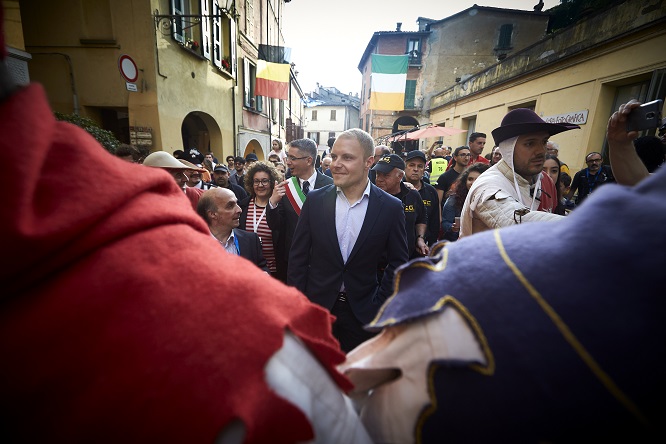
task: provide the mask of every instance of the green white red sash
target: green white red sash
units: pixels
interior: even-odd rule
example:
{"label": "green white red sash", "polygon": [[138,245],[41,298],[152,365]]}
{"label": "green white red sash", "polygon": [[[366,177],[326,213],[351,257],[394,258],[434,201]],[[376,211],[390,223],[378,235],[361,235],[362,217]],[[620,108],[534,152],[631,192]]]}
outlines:
{"label": "green white red sash", "polygon": [[285,189],[287,196],[298,216],[300,216],[301,210],[306,197],[303,193],[298,180],[297,176],[293,176],[288,179]]}

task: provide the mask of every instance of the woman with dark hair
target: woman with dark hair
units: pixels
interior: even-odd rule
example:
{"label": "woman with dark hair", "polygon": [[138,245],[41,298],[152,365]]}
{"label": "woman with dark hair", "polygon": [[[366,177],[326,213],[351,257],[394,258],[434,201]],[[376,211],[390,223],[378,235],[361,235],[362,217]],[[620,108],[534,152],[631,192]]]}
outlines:
{"label": "woman with dark hair", "polygon": [[485,171],[490,167],[488,164],[476,163],[464,170],[456,180],[447,194],[447,198],[442,210],[442,227],[444,231],[444,240],[455,241],[459,238],[460,225],[459,220],[462,210],[462,208],[470,188],[475,180]]}
{"label": "woman with dark hair", "polygon": [[279,181],[278,172],[272,164],[258,160],[252,164],[245,176],[244,186],[249,196],[238,203],[242,210],[240,218],[239,228],[248,231],[256,233],[260,238],[262,245],[262,252],[266,260],[268,269],[273,277],[277,277],[282,273],[286,274],[286,270],[278,270],[275,253],[275,244],[278,238],[277,227],[269,226],[266,214],[269,201],[273,200],[273,205],[277,205],[280,199],[279,195],[273,193],[276,185]]}
{"label": "woman with dark hair", "polygon": [[543,172],[551,178],[555,186],[555,190],[557,191],[557,200],[558,204],[555,210],[555,214],[565,215],[565,208],[563,202],[560,184],[561,162],[556,155],[551,154],[547,154],[542,169]]}

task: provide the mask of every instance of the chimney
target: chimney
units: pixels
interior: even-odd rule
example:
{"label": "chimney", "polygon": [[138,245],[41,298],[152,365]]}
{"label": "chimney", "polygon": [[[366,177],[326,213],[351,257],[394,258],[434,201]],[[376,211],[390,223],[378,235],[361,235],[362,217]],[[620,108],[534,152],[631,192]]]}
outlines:
{"label": "chimney", "polygon": [[397,32],[401,31],[401,27],[402,23],[401,22],[397,22],[396,31],[399,31]]}

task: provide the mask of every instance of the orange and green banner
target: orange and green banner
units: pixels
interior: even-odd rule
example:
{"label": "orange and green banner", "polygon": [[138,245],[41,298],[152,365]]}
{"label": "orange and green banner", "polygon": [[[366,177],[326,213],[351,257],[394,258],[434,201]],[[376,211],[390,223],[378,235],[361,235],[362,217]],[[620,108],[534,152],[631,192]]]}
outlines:
{"label": "orange and green banner", "polygon": [[370,105],[369,108],[373,110],[390,110],[395,111],[404,109],[405,91],[408,66],[408,55],[388,55],[372,54],[371,89]]}

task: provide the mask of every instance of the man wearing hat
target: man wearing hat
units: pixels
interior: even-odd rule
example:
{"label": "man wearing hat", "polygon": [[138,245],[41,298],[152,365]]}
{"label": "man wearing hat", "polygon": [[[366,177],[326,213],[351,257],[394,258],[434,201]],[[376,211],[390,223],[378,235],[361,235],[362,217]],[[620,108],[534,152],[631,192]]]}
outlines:
{"label": "man wearing hat", "polygon": [[167,172],[171,175],[190,201],[194,210],[196,210],[197,204],[203,191],[202,189],[189,187],[186,185],[189,179],[188,174],[198,172],[199,168],[191,164],[190,162],[184,163],[165,151],[157,151],[147,156],[143,163],[143,165],[155,168],[160,168]]}
{"label": "man wearing hat", "polygon": [[546,174],[541,174],[546,152],[546,144],[550,136],[580,127],[572,124],[554,124],[546,122],[530,109],[519,108],[511,111],[503,118],[501,126],[492,131],[493,138],[502,155],[502,159],[479,177],[472,186],[465,201],[462,212],[460,237],[487,230],[526,222],[559,219],[563,217],[553,213],[557,203],[557,194],[554,183]]}
{"label": "man wearing hat", "polygon": [[[525,224],[473,235],[464,241],[445,244],[428,258],[418,259],[396,272],[395,296],[387,302],[367,330],[383,332],[347,355],[349,361],[341,367],[355,385],[352,395],[361,407],[360,415],[375,442],[613,442],[653,442],[661,432],[664,412],[666,350],[661,332],[666,309],[664,273],[648,272],[666,269],[666,254],[649,254],[666,250],[663,228],[666,224],[666,169],[649,176],[631,144],[639,132],[626,132],[626,116],[640,103],[633,101],[621,106],[609,121],[607,133],[611,163],[620,186],[607,184],[576,211],[576,215],[551,224]],[[576,284],[577,298],[561,294],[561,273],[548,272],[550,264],[565,264],[567,278]],[[595,253],[585,266],[571,260],[572,246]],[[623,272],[610,272],[621,259]]]}
{"label": "man wearing hat", "polygon": [[404,210],[408,250],[410,258],[427,255],[429,250],[425,240],[425,235],[427,227],[427,217],[425,208],[419,192],[406,187],[402,180],[405,174],[405,163],[398,154],[390,154],[381,158],[372,169],[376,172],[376,184],[379,188],[397,198],[402,202]]}
{"label": "man wearing hat", "polygon": [[248,195],[244,188],[231,182],[229,174],[229,170],[227,166],[223,164],[217,164],[213,171],[213,179],[215,183],[218,187],[226,188],[234,192],[238,200],[241,200],[249,196]]}
{"label": "man wearing hat", "polygon": [[406,153],[405,168],[405,181],[411,183],[421,196],[427,217],[427,228],[425,238],[427,245],[432,246],[438,240],[440,219],[440,209],[439,200],[436,189],[422,179],[425,171],[426,158],[424,153],[419,150],[414,150]]}
{"label": "man wearing hat", "polygon": [[258,161],[258,158],[255,153],[248,153],[245,158],[247,170],[254,162]]}

